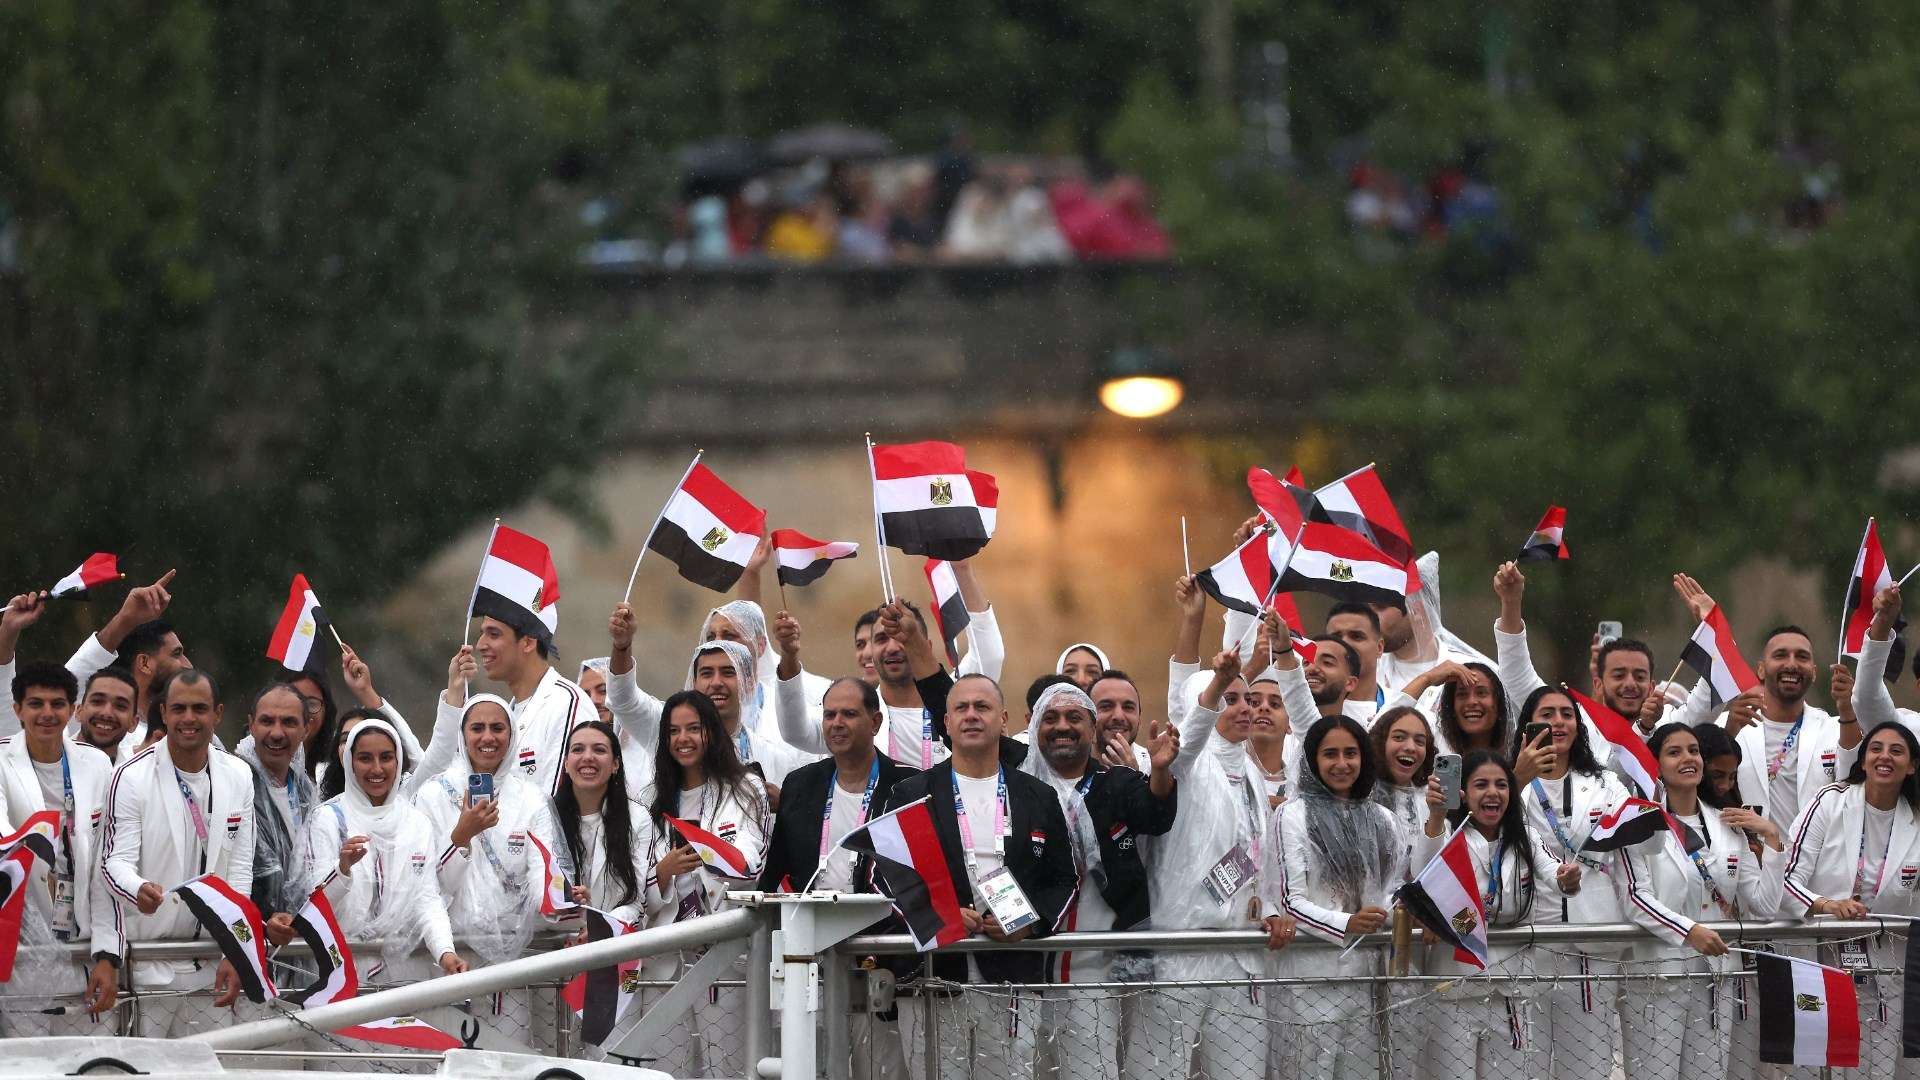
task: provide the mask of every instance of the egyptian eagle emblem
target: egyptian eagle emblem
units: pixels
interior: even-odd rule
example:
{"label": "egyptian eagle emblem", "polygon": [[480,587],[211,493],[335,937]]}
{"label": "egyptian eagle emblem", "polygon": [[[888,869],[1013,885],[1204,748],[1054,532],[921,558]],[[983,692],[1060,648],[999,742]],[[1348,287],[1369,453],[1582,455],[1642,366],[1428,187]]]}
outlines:
{"label": "egyptian eagle emblem", "polygon": [[715,526],[701,539],[700,544],[710,554],[730,539],[731,535],[728,531],[721,527]]}
{"label": "egyptian eagle emblem", "polygon": [[1336,560],[1331,564],[1330,576],[1333,581],[1352,582],[1355,578],[1355,572],[1352,564],[1341,560]]}
{"label": "egyptian eagle emblem", "polygon": [[1795,995],[1794,1004],[1796,1010],[1816,1013],[1822,1010],[1823,1004],[1820,998],[1811,994],[1801,993]]}
{"label": "egyptian eagle emblem", "polygon": [[950,481],[945,478],[935,478],[930,481],[929,499],[932,504],[938,506],[950,505],[953,501],[953,489]]}
{"label": "egyptian eagle emblem", "polygon": [[243,920],[237,920],[230,924],[230,929],[238,940],[243,943],[249,943],[251,939],[251,933],[249,928]]}
{"label": "egyptian eagle emblem", "polygon": [[1470,933],[1478,923],[1479,919],[1478,913],[1470,907],[1464,907],[1454,915],[1450,922],[1452,929],[1459,935],[1464,936]]}
{"label": "egyptian eagle emblem", "polygon": [[622,973],[620,981],[620,992],[629,994],[638,993],[641,989],[642,976],[640,970],[636,968]]}

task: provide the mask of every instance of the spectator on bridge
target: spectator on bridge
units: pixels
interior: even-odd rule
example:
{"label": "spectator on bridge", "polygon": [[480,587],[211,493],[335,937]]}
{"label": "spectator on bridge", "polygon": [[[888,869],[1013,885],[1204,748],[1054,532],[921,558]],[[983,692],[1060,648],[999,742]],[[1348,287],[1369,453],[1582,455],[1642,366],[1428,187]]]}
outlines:
{"label": "spectator on bridge", "polygon": [[1108,181],[1096,196],[1079,180],[1058,182],[1048,191],[1055,218],[1074,255],[1085,260],[1163,259],[1172,253],[1171,239],[1151,215],[1147,189],[1136,177],[1120,176]]}

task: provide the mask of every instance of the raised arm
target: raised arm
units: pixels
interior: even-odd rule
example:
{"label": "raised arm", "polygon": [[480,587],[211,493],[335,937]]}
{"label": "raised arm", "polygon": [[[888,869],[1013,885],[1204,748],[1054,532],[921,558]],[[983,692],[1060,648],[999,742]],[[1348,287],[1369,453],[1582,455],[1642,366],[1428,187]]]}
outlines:
{"label": "raised arm", "polygon": [[1902,609],[1901,588],[1896,584],[1881,590],[1874,599],[1875,612],[1859,657],[1858,670],[1851,693],[1851,704],[1863,729],[1869,729],[1881,723],[1898,718],[1898,713],[1883,674],[1893,642],[1894,630]]}
{"label": "raised arm", "polygon": [[734,593],[738,599],[761,603],[763,592],[763,571],[770,559],[772,548],[769,531],[763,526],[759,541],[735,587]]}
{"label": "raised arm", "polygon": [[966,654],[961,657],[956,669],[957,674],[983,674],[997,681],[1003,673],[1006,650],[997,617],[973,567],[972,559],[951,562],[969,618],[967,633],[969,644]]}
{"label": "raised arm", "polygon": [[414,791],[428,778],[436,776],[453,763],[461,743],[460,720],[464,710],[468,681],[478,675],[478,665],[474,658],[471,646],[464,645],[450,659],[447,689],[437,699],[435,720],[429,743],[411,779]]}
{"label": "raised arm", "polygon": [[616,605],[609,618],[610,654],[607,681],[607,703],[621,737],[623,754],[637,754],[640,760],[651,760],[657,748],[663,702],[638,687],[631,649],[636,620],[630,604],[623,602]]}
{"label": "raised arm", "polygon": [[1237,654],[1229,650],[1222,650],[1212,661],[1213,678],[1202,691],[1195,706],[1182,717],[1179,728],[1179,749],[1175,764],[1176,774],[1185,772],[1197,758],[1214,730],[1221,712],[1224,696],[1240,676],[1240,660]]}
{"label": "raised arm", "polygon": [[782,611],[776,614],[773,635],[779,656],[774,707],[777,728],[782,739],[791,746],[808,753],[824,755],[828,753],[820,725],[812,719],[806,698],[805,674],[801,661],[801,625],[788,611]]}
{"label": "raised arm", "polygon": [[14,672],[14,662],[19,639],[24,630],[38,620],[46,610],[47,594],[42,591],[28,593],[13,597],[4,609],[0,609],[0,737],[9,737],[21,731],[21,725],[13,704],[11,690]]}
{"label": "raised arm", "polygon": [[1524,575],[1514,561],[1500,565],[1494,576],[1494,589],[1499,601],[1500,615],[1495,624],[1496,662],[1503,689],[1512,704],[1517,705],[1545,683],[1532,663],[1523,615]]}

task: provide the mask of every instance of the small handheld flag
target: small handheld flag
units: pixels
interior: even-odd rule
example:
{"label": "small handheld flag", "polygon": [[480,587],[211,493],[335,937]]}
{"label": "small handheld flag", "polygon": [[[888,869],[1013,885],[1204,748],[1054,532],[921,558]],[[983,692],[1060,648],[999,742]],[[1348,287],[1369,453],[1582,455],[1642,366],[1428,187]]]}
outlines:
{"label": "small handheld flag", "polygon": [[64,577],[49,590],[49,598],[57,598],[68,595],[83,594],[94,586],[124,577],[117,568],[117,555],[101,552],[92,555],[76,569]]}
{"label": "small handheld flag", "polygon": [[[300,912],[294,914],[293,929],[310,947],[319,973],[315,981],[303,990],[283,992],[282,998],[306,1010],[356,997],[359,986],[357,968],[352,951],[322,890],[316,889]],[[443,1051],[462,1047],[461,1040],[410,1015],[376,1020],[335,1030],[336,1034],[360,1040],[418,1050]]]}
{"label": "small handheld flag", "polygon": [[967,936],[958,896],[929,808],[928,798],[922,798],[849,830],[840,840],[839,846],[871,858],[881,884],[922,952],[957,942]]}
{"label": "small handheld flag", "polygon": [[270,977],[263,920],[257,908],[248,897],[238,892],[216,874],[206,874],[185,882],[173,890],[205,930],[237,972],[246,998],[257,1004],[279,994]]}
{"label": "small handheld flag", "polygon": [[934,600],[932,613],[935,626],[944,644],[949,665],[957,666],[959,662],[958,644],[960,636],[969,627],[971,618],[961,594],[956,575],[950,563],[930,558],[925,564],[925,573]]}
{"label": "small handheld flag", "polygon": [[565,877],[556,867],[550,851],[537,835],[529,831],[528,836],[541,858],[543,870],[543,885],[539,911],[545,915],[569,915],[578,910],[579,906],[570,895]]}
{"label": "small handheld flag", "polygon": [[59,827],[58,811],[41,811],[29,816],[18,830],[0,839],[0,983],[10,981],[14,967],[31,876],[36,859],[52,866],[56,857],[55,842]]}
{"label": "small handheld flag", "polygon": [[1760,1061],[1770,1064],[1850,1068],[1860,1066],[1860,1028],[1858,999],[1851,974],[1804,959],[1755,951],[1760,1015]]}
{"label": "small handheld flag", "polygon": [[317,645],[319,630],[328,625],[327,619],[315,594],[303,574],[295,574],[287,601],[270,641],[265,655],[279,662],[282,668],[291,672],[321,675],[323,670]]}
{"label": "small handheld flag", "polygon": [[1658,766],[1644,738],[1626,717],[1576,690],[1562,686],[1562,690],[1570,697],[1594,728],[1612,747],[1614,760],[1638,787],[1642,797],[1654,798],[1658,783]]}
{"label": "small handheld flag", "polygon": [[727,592],[736,585],[757,548],[767,515],[722,481],[713,471],[696,461],[668,500],[646,542],[646,547],[672,560],[683,578],[713,591]]}
{"label": "small handheld flag", "polygon": [[1708,682],[1713,704],[1716,708],[1760,683],[1739,652],[1733,632],[1720,607],[1716,605],[1698,627],[1682,651],[1682,660]]}
{"label": "small handheld flag", "polygon": [[1516,557],[1516,561],[1566,560],[1571,557],[1564,541],[1565,509],[1558,506],[1550,506]]}
{"label": "small handheld flag", "polygon": [[[587,1043],[598,1046],[603,1045],[620,1020],[640,995],[641,961],[636,959],[614,966],[590,970],[575,977],[562,989],[562,997],[582,1021],[581,1036]],[[584,907],[588,942],[598,942],[630,933],[635,928],[597,908]]]}
{"label": "small handheld flag", "polygon": [[1410,536],[1372,463],[1340,479],[1313,492],[1315,503],[1310,520],[1326,522],[1359,534],[1397,565],[1410,565],[1415,556]]}
{"label": "small handheld flag", "polygon": [[757,877],[758,868],[751,865],[740,850],[728,841],[691,823],[669,815],[664,815],[667,821],[699,855],[706,866],[723,877],[744,880]]}
{"label": "small handheld flag", "polygon": [[967,469],[964,450],[956,444],[930,441],[897,445],[871,445],[870,455],[880,532],[884,543],[903,552],[951,561],[968,558],[982,550],[993,535],[997,514],[997,486],[990,475]]}
{"label": "small handheld flag", "polygon": [[781,586],[804,587],[821,578],[838,560],[856,558],[859,544],[845,541],[819,541],[793,529],[775,529],[771,534],[777,579]]}
{"label": "small handheld flag", "polygon": [[1685,851],[1690,854],[1705,847],[1705,839],[1674,817],[1661,804],[1643,799],[1629,797],[1610,812],[1603,814],[1582,844],[1580,850],[1601,852],[1617,850],[1639,844],[1663,831],[1668,831],[1681,840]]}
{"label": "small handheld flag", "polygon": [[503,525],[495,526],[477,581],[469,613],[470,618],[491,617],[514,628],[517,632],[548,641],[558,629],[557,603],[560,595],[557,573],[548,545],[538,539]]}
{"label": "small handheld flag", "polygon": [[[1864,536],[1849,578],[1847,591],[1843,603],[1840,658],[1859,657],[1873,618],[1875,600],[1879,592],[1894,583],[1881,546],[1874,519],[1869,518]],[[1894,629],[1896,637],[1905,624],[1903,618]]]}
{"label": "small handheld flag", "polygon": [[1484,971],[1489,961],[1485,906],[1464,831],[1465,821],[1414,879],[1401,886],[1395,894],[1412,916],[1443,941],[1453,946],[1455,960]]}

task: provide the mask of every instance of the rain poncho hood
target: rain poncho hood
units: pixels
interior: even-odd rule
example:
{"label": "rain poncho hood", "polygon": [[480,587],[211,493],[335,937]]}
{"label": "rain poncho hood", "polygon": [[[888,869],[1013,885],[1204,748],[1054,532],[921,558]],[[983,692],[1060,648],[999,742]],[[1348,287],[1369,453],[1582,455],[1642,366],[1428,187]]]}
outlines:
{"label": "rain poncho hood", "polygon": [[725,652],[734,662],[739,684],[740,727],[751,732],[759,732],[760,704],[757,676],[759,667],[748,646],[736,642],[719,639],[699,645],[690,661],[684,689],[696,689],[695,676],[700,656],[716,650]]}
{"label": "rain poncho hood", "polygon": [[[1303,801],[1307,822],[1307,842],[1312,855],[1324,867],[1333,891],[1347,911],[1357,910],[1387,889],[1387,878],[1399,845],[1394,826],[1377,812],[1373,800],[1336,797],[1322,782],[1312,761],[1303,761],[1296,782],[1297,797]],[[1335,723],[1338,718],[1322,718],[1313,729]]]}

